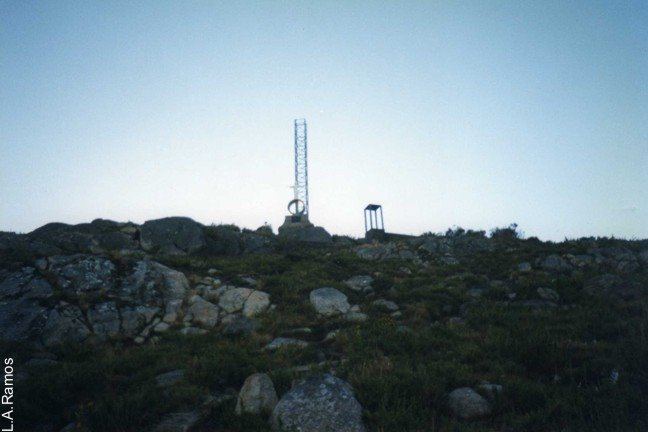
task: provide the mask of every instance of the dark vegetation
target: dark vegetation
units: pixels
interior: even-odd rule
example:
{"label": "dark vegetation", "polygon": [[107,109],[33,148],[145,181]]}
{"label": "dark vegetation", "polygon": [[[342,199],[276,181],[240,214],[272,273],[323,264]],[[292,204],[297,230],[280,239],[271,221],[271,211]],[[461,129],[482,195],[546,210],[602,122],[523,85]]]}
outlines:
{"label": "dark vegetation", "polygon": [[[290,368],[322,361],[339,362],[337,374],[352,384],[363,408],[365,425],[372,431],[635,431],[648,430],[648,303],[645,298],[618,303],[591,297],[583,291],[584,282],[593,275],[587,269],[555,274],[541,271],[518,273],[517,264],[550,254],[583,253],[593,246],[622,246],[639,253],[643,244],[612,239],[586,239],[552,243],[520,239],[514,226],[491,232],[495,250],[462,257],[460,264],[447,265],[431,259],[425,266],[399,260],[365,261],[348,248],[308,248],[283,245],[277,253],[231,257],[168,257],[160,261],[186,273],[201,276],[209,269],[218,269],[223,280],[236,282],[241,275],[253,275],[278,309],[263,316],[260,330],[247,337],[227,337],[218,332],[197,336],[163,335],[158,343],[140,346],[117,343],[110,346],[65,346],[57,352],[59,362],[52,366],[33,366],[27,378],[17,384],[19,394],[15,412],[27,422],[24,430],[34,430],[45,419],[75,419],[79,431],[139,431],[151,429],[164,413],[195,409],[210,395],[218,396],[239,388],[248,374],[268,372],[281,396],[299,374]],[[500,384],[504,389],[491,416],[478,421],[461,421],[448,412],[446,398],[449,391],[462,386],[475,386],[484,381]],[[319,318],[308,303],[309,291],[322,286],[336,287],[347,294],[351,303],[360,304],[370,320],[357,324]],[[209,413],[201,430],[258,431],[269,429],[263,418],[233,415],[235,399],[202,407]],[[337,339],[302,349],[282,349],[272,354],[261,349],[271,338],[301,327],[312,327],[311,341],[320,341],[329,330],[343,328]],[[376,297],[391,299],[400,305],[403,316],[397,319],[369,305],[369,301],[343,284],[344,279],[360,274],[373,274]],[[558,308],[529,308],[521,301],[534,298],[537,287],[549,287],[561,294]],[[187,371],[182,383],[162,390],[155,385],[155,375],[174,369]],[[467,288],[484,288],[484,295],[477,301],[466,294]],[[11,349],[19,371],[28,354]],[[483,232],[453,231],[446,235],[486,237]],[[646,286],[648,272],[643,268],[632,277]],[[461,314],[465,322],[452,325],[448,319]],[[515,302],[509,299],[510,292],[516,292]]]}

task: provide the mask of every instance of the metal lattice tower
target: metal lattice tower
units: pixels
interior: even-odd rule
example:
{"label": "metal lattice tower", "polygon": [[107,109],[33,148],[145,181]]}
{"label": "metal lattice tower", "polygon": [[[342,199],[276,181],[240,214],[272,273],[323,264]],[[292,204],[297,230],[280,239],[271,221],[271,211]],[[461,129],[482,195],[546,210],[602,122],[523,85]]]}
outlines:
{"label": "metal lattice tower", "polygon": [[304,213],[306,216],[309,212],[308,179],[307,148],[307,124],[305,119],[296,119],[294,122],[294,133],[295,139],[294,143],[295,149],[295,180],[294,189],[295,199],[298,199],[302,201],[304,205]]}

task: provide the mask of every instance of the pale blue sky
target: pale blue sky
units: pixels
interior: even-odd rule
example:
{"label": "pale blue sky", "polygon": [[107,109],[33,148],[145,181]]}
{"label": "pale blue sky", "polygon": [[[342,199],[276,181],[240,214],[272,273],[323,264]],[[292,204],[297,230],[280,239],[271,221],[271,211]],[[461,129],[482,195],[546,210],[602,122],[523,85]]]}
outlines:
{"label": "pale blue sky", "polygon": [[311,220],[337,234],[363,235],[363,207],[370,202],[383,204],[387,231],[407,233],[438,232],[454,225],[484,230],[517,222],[526,235],[555,240],[591,235],[646,238],[648,229],[648,1],[404,1],[400,2],[336,1],[0,1],[0,230],[26,232],[51,221],[78,223],[99,217],[136,222],[171,215],[187,215],[205,224],[224,222],[255,228],[267,220],[276,228],[283,220],[293,181],[293,118],[308,120]]}

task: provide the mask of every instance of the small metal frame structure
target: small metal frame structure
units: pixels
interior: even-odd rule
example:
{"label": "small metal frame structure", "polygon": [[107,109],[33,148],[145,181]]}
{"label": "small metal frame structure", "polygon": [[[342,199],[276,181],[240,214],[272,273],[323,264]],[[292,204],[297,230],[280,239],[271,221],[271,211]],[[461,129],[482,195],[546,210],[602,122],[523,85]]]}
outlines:
{"label": "small metal frame structure", "polygon": [[295,119],[294,124],[295,172],[294,195],[294,199],[302,202],[303,206],[303,210],[300,214],[308,215],[309,211],[308,178],[307,149],[307,124],[305,119]]}
{"label": "small metal frame structure", "polygon": [[[377,204],[370,204],[365,207],[364,211],[365,233],[375,230],[384,232],[384,224],[382,206]],[[378,219],[378,212],[380,216],[380,219]]]}

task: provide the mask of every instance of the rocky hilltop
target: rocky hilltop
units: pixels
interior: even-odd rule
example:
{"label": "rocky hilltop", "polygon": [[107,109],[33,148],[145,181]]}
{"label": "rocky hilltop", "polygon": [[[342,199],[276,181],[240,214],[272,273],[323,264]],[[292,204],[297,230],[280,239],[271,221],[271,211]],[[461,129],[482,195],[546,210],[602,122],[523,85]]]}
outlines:
{"label": "rocky hilltop", "polygon": [[98,220],[81,225],[48,224],[28,234],[0,233],[0,339],[4,357],[14,359],[17,430],[60,431],[179,431],[262,430],[291,431],[438,430],[511,431],[645,430],[648,426],[648,242],[593,237],[556,243],[520,238],[514,227],[497,229],[490,233],[458,230],[374,243],[330,235],[320,227],[277,237],[268,226],[246,231],[232,225],[204,226],[186,217],[173,217],[137,224]]}

